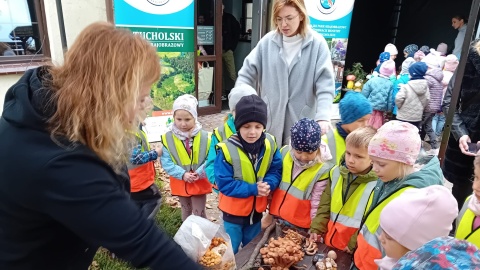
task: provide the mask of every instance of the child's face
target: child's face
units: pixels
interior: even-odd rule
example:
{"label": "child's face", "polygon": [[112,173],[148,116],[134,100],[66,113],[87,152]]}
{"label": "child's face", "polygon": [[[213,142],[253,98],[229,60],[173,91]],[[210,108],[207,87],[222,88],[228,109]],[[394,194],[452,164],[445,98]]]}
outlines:
{"label": "child's face", "polygon": [[240,132],[240,136],[248,143],[253,143],[257,141],[260,137],[262,133],[264,128],[263,125],[257,122],[250,122],[241,126],[239,132]]}
{"label": "child's face", "polygon": [[385,250],[386,256],[390,257],[390,258],[398,260],[408,252],[411,251],[406,248],[400,244],[383,231],[379,237],[379,240],[382,246]]}
{"label": "child's face", "polygon": [[291,152],[292,151],[294,155],[294,156],[297,160],[303,164],[307,164],[315,159],[318,155],[318,150],[317,150],[313,152],[312,153],[299,151],[292,148]]}
{"label": "child's face", "polygon": [[371,115],[372,114],[368,114],[356,120],[356,121],[349,124],[343,124],[342,127],[347,133],[350,133],[355,130],[359,128],[361,128],[367,126],[369,119],[370,121]]}
{"label": "child's face", "polygon": [[175,111],[174,116],[174,122],[175,126],[183,132],[188,132],[194,128],[195,124],[195,120],[193,116],[188,111],[179,109],[180,110]]}
{"label": "child's face", "polygon": [[386,182],[392,181],[393,180],[399,177],[400,167],[400,163],[396,161],[389,160],[377,157],[371,156],[370,157],[372,161],[373,169],[373,170],[377,175],[381,181]]}
{"label": "child's face", "polygon": [[404,51],[404,57],[407,58],[408,57],[408,53]]}
{"label": "child's face", "polygon": [[479,169],[476,165],[474,171],[474,179],[472,188],[475,195],[478,201],[479,200],[480,202],[480,167]]}
{"label": "child's face", "polygon": [[352,174],[365,174],[367,170],[369,170],[371,166],[371,160],[368,154],[368,148],[364,147],[357,148],[348,143],[347,143],[346,147],[345,158],[345,162],[348,169]]}

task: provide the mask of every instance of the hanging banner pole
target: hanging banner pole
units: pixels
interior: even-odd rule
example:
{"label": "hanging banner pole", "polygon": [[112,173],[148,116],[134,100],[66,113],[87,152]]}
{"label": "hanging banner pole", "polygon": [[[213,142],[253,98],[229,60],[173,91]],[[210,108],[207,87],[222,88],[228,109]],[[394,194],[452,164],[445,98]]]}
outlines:
{"label": "hanging banner pole", "polygon": [[452,95],[450,104],[444,128],[443,136],[438,156],[441,164],[443,165],[445,154],[446,149],[451,131],[453,119],[457,106],[459,99],[461,87],[468,55],[469,48],[472,40],[475,25],[478,18],[478,14],[480,6],[480,0],[474,0],[471,7],[464,41],[462,47],[461,55],[459,64],[451,82],[448,86],[447,92],[453,87]]}

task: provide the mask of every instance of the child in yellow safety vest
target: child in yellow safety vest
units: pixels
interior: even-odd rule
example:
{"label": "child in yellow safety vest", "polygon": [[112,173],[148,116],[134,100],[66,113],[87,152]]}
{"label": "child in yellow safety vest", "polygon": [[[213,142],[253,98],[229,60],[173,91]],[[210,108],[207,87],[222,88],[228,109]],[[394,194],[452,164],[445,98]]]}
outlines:
{"label": "child in yellow safety vest", "polygon": [[264,132],[267,121],[267,107],[264,101],[256,95],[249,95],[241,98],[236,107],[236,116],[234,122],[237,133],[217,145],[217,155],[214,166],[215,178],[219,191],[219,208],[223,214],[224,226],[231,239],[234,253],[238,251],[241,244],[246,245],[260,232],[262,213],[266,210],[268,197],[270,193],[275,191],[280,181],[282,164],[281,157],[273,136]]}
{"label": "child in yellow safety vest", "polygon": [[182,220],[185,220],[188,216],[192,214],[206,218],[205,208],[206,202],[206,194],[211,193],[212,187],[205,175],[204,166],[210,143],[210,134],[202,129],[201,125],[197,120],[197,108],[198,102],[194,96],[186,94],[179,97],[174,101],[173,106],[174,120],[170,131],[160,137],[164,146],[161,158],[162,167],[170,177],[170,182],[171,194],[179,197],[182,210]]}
{"label": "child in yellow safety vest", "polygon": [[373,171],[378,175],[379,179],[376,186],[371,194],[357,239],[357,248],[354,254],[354,263],[357,268],[363,270],[374,270],[378,269],[374,259],[381,259],[385,254],[383,249],[377,236],[381,234],[380,221],[380,213],[389,202],[400,195],[406,190],[412,188],[421,188],[433,185],[443,185],[443,177],[438,158],[435,156],[423,156],[417,161],[421,148],[421,140],[418,132],[418,128],[408,123],[394,120],[386,123],[379,129],[376,134],[369,143],[368,152],[372,161]]}
{"label": "child in yellow safety vest", "polygon": [[480,249],[480,156],[477,156],[474,161],[474,167],[473,194],[467,198],[461,210],[456,222],[456,230],[455,237],[459,239],[464,239],[474,244]]}
{"label": "child in yellow safety vest", "polygon": [[324,163],[322,159],[321,129],[317,122],[303,117],[290,128],[291,136],[290,145],[282,148],[283,165],[282,180],[277,190],[273,193],[273,197],[270,206],[270,214],[278,218],[285,225],[302,229],[308,230],[312,219],[315,215],[321,195],[326,187],[329,177],[329,172],[334,163]]}
{"label": "child in yellow safety vest", "polygon": [[235,126],[234,122],[235,114],[235,108],[239,100],[244,96],[253,95],[257,94],[255,89],[248,85],[243,84],[233,88],[230,92],[228,96],[229,106],[230,112],[227,116],[224,124],[214,129],[211,139],[210,149],[208,153],[205,169],[206,174],[208,179],[213,186],[216,193],[218,193],[218,189],[216,188],[214,168],[214,164],[216,156],[216,147],[218,143],[224,141],[237,132]]}
{"label": "child in yellow safety vest", "polygon": [[316,217],[312,221],[310,228],[310,238],[316,242],[320,235],[322,240],[327,245],[352,254],[356,247],[358,230],[364,215],[370,194],[376,185],[377,175],[372,170],[371,160],[368,154],[368,146],[370,141],[377,132],[374,128],[368,126],[355,130],[346,137],[346,151],[341,160],[340,165],[335,166],[330,172],[330,179],[322,196]]}
{"label": "child in yellow safety vest", "polygon": [[380,270],[391,270],[400,258],[409,252],[417,249],[435,238],[448,236],[452,228],[452,224],[458,213],[458,206],[455,198],[449,189],[441,185],[434,185],[419,189],[415,188],[406,190],[400,195],[385,206],[380,215],[380,221],[381,233],[378,237],[386,255],[384,258],[375,260]]}
{"label": "child in yellow safety vest", "polygon": [[360,93],[352,91],[348,91],[339,103],[339,110],[341,121],[336,124],[336,128],[330,130],[322,136],[322,140],[327,143],[332,156],[332,161],[338,165],[345,151],[345,140],[348,134],[358,128],[366,126],[372,114],[372,106],[366,97]]}

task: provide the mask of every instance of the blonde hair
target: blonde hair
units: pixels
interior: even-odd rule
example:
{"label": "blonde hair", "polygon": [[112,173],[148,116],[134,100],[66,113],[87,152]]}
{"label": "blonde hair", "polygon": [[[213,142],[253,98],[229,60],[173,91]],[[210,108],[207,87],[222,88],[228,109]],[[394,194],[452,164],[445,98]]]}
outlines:
{"label": "blonde hair", "polygon": [[346,138],[346,144],[356,148],[368,148],[368,146],[371,140],[376,133],[377,131],[376,129],[370,126],[364,126],[366,127],[359,128],[351,132]]}
{"label": "blonde hair", "polygon": [[280,29],[277,24],[276,19],[280,11],[283,7],[288,6],[295,8],[299,13],[300,18],[303,19],[300,23],[299,27],[297,31],[303,37],[305,37],[308,31],[310,22],[307,12],[305,7],[304,0],[276,0],[272,8],[272,25],[280,34]]}
{"label": "blonde hair", "polygon": [[[397,179],[402,180],[407,176],[415,171],[413,165],[411,165],[404,163],[396,161],[392,161],[398,163],[397,164],[397,170],[398,168],[397,175],[398,173]],[[389,160],[391,161],[393,160]]]}
{"label": "blonde hair", "polygon": [[[94,152],[117,172],[121,170],[125,164],[134,139],[132,132],[138,129],[139,123],[144,118],[144,112],[137,112],[139,107],[141,90],[158,81],[160,74],[160,64],[155,48],[138,35],[134,35],[130,31],[116,28],[111,23],[98,22],[90,25],[81,32],[66,54],[63,65],[50,68],[51,80],[48,84],[52,88],[53,96],[51,102],[56,105],[56,111],[48,121],[48,127],[52,137],[58,143],[57,137],[65,137],[72,143],[78,142],[84,144]],[[135,119],[132,123],[127,115],[134,108],[136,112]]]}

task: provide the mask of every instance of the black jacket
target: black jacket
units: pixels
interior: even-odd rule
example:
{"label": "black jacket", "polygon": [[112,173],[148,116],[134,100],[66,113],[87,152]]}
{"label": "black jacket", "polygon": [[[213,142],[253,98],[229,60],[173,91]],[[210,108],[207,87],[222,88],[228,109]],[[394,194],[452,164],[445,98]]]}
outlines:
{"label": "black jacket", "polygon": [[[139,268],[149,266],[153,269],[201,269],[185,255],[179,246],[175,243],[150,220],[146,219],[129,197],[124,177],[119,176],[91,150],[82,144],[73,144],[63,147],[54,142],[45,128],[45,120],[54,111],[54,105],[49,107],[45,105],[50,93],[42,84],[49,72],[45,67],[26,71],[22,78],[8,90],[0,123],[0,269],[87,269],[98,247],[103,246]],[[64,138],[57,138],[61,141],[66,145]]]}
{"label": "black jacket", "polygon": [[240,24],[232,14],[224,12],[222,18],[222,49],[226,51],[230,50],[234,51],[236,48],[238,44],[240,33]]}

